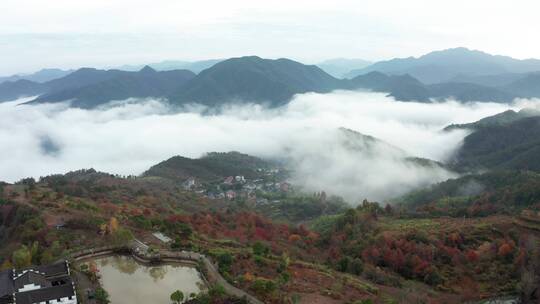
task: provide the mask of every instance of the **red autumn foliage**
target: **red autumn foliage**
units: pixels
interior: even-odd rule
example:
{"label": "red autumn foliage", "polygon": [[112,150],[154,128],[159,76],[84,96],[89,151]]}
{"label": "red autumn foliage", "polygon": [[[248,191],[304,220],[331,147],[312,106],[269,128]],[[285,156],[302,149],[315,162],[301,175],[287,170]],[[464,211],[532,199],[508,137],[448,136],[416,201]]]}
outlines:
{"label": "red autumn foliage", "polygon": [[300,235],[296,234],[291,234],[288,239],[290,243],[295,243],[301,240],[302,239]]}
{"label": "red autumn foliage", "polygon": [[512,253],[514,249],[512,245],[508,243],[504,242],[499,248],[498,251],[498,255],[502,257],[505,257]]}
{"label": "red autumn foliage", "polygon": [[478,261],[478,254],[473,250],[468,250],[466,253],[467,260],[470,262],[474,262]]}

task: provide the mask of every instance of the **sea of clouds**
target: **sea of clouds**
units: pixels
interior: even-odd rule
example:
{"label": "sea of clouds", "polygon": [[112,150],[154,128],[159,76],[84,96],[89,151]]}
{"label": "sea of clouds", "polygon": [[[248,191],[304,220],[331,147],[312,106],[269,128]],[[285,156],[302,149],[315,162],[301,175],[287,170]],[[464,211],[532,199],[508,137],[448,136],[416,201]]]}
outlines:
{"label": "sea of clouds", "polygon": [[[537,101],[522,100],[510,105],[495,103],[472,103],[464,104],[454,101],[435,103],[398,102],[379,93],[337,91],[329,94],[299,94],[285,107],[273,109],[251,104],[227,106],[212,114],[197,106],[187,107],[180,111],[173,111],[160,100],[130,100],[110,106],[92,110],[70,108],[65,104],[20,105],[24,100],[0,103],[0,180],[14,182],[25,177],[36,177],[86,168],[122,175],[139,175],[152,165],[176,155],[196,158],[210,151],[237,151],[261,157],[287,159],[295,172],[290,181],[308,191],[325,191],[342,196],[353,204],[362,199],[383,200],[400,195],[412,189],[457,176],[453,173],[441,168],[424,167],[403,161],[403,156],[416,156],[444,162],[452,158],[467,133],[462,130],[443,132],[444,127],[453,123],[467,123],[510,109],[537,106]],[[363,149],[350,149],[341,126],[385,141]]]}

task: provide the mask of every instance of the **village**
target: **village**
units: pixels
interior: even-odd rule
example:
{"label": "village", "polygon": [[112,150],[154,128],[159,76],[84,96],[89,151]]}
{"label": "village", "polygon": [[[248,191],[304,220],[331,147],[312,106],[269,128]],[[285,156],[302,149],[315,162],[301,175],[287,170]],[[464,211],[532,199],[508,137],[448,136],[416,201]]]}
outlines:
{"label": "village", "polygon": [[249,179],[242,175],[228,176],[219,181],[211,182],[203,182],[194,177],[189,177],[182,185],[184,190],[196,192],[211,200],[228,200],[230,201],[241,200],[258,205],[266,204],[270,202],[278,203],[280,199],[275,199],[271,200],[270,198],[276,198],[276,195],[288,193],[293,190],[291,184],[286,181],[288,174],[284,169],[260,169],[257,169],[257,176],[253,179]]}

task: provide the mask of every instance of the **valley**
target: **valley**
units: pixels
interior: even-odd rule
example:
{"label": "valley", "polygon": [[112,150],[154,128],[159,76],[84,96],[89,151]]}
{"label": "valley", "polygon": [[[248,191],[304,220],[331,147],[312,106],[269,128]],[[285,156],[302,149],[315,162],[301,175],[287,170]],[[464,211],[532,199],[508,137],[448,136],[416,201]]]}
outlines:
{"label": "valley", "polygon": [[[365,200],[352,207],[342,198],[321,192],[307,193],[288,181],[293,173],[286,161],[267,160],[237,152],[224,153],[209,153],[197,159],[176,156],[153,166],[139,176],[122,177],[90,169],[42,177],[38,180],[27,178],[1,187],[2,243],[3,268],[27,266],[31,263],[46,263],[69,256],[77,251],[104,246],[122,246],[138,239],[147,244],[149,252],[196,252],[208,256],[225,281],[265,303],[349,303],[353,301],[384,303],[455,303],[518,295],[528,284],[519,273],[536,265],[534,240],[539,237],[538,173],[533,168],[511,167],[499,169],[508,160],[496,158],[480,167],[489,172],[468,174],[380,203]],[[344,129],[347,148],[357,152],[368,148],[378,140]],[[212,303],[242,303],[227,294],[218,282],[209,286]],[[102,266],[93,272],[104,277],[104,288],[109,290],[113,299],[119,295],[107,284],[109,273]],[[453,164],[432,163],[423,159],[427,166],[446,166],[461,168],[461,163]],[[505,121],[496,127],[511,130],[515,123]],[[201,297],[192,296],[188,303],[205,303]],[[475,132],[484,132],[484,127],[479,127],[464,139],[475,138]],[[457,155],[465,155],[470,148],[466,143]],[[520,141],[527,142],[530,137],[520,137]],[[515,121],[529,120],[528,115]],[[395,149],[396,156],[404,152]]]}
{"label": "valley", "polygon": [[250,52],[203,53],[214,59],[168,60],[152,57],[127,64],[111,60],[86,67],[84,62],[0,77],[0,196],[0,304],[166,304],[338,304],[539,303],[540,294],[540,60],[508,57],[460,47],[383,60],[345,58],[300,60],[295,57],[242,55]]}

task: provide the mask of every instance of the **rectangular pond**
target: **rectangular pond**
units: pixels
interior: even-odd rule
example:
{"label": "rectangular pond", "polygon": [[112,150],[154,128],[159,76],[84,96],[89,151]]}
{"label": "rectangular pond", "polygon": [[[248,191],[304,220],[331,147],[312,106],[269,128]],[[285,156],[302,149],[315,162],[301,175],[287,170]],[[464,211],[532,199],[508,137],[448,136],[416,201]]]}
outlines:
{"label": "rectangular pond", "polygon": [[99,258],[94,260],[101,276],[101,283],[103,288],[109,293],[110,299],[112,304],[146,304],[150,303],[161,304],[170,304],[170,294],[179,289],[187,297],[192,293],[196,294],[206,289],[204,282],[199,272],[193,267],[177,264],[149,265],[141,264],[129,256],[111,256],[109,257]]}

